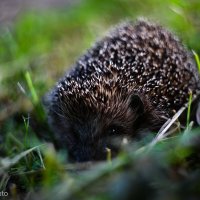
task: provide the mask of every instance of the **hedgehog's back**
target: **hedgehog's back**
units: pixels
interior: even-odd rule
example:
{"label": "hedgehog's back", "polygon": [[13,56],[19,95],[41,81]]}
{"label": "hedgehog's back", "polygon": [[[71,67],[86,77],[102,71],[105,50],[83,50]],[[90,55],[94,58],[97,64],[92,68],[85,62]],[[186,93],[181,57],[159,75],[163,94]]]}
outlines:
{"label": "hedgehog's back", "polygon": [[[114,29],[102,40],[98,42],[84,55],[78,61],[68,77],[68,83],[72,80],[81,86],[74,92],[78,93],[90,89],[90,96],[98,95],[98,91],[95,91],[96,86],[110,84],[111,90],[113,85],[120,88],[126,88],[127,90],[146,95],[151,102],[157,109],[166,110],[178,109],[187,101],[189,91],[195,91],[199,86],[199,78],[198,73],[189,53],[176,37],[166,30],[159,26],[140,19],[135,25],[131,22],[124,23]],[[71,93],[71,88],[67,90]]]}

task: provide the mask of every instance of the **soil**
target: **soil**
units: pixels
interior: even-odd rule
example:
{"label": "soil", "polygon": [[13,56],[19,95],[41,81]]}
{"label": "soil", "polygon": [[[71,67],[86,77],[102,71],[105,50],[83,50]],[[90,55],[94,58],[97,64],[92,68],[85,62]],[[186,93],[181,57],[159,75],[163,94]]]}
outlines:
{"label": "soil", "polygon": [[19,14],[28,10],[38,10],[52,8],[59,9],[64,7],[68,8],[75,4],[80,3],[81,0],[0,0],[0,26],[5,25],[12,24],[12,22],[16,19]]}

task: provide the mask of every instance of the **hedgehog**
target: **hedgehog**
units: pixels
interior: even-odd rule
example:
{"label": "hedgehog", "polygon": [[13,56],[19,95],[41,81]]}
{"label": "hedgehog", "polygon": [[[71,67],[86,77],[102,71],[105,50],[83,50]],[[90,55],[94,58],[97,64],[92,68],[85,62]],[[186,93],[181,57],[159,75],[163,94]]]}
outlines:
{"label": "hedgehog", "polygon": [[131,21],[124,22],[115,27],[102,39],[98,41],[82,56],[77,61],[67,73],[59,80],[54,88],[47,94],[45,102],[50,125],[55,134],[55,138],[59,147],[67,149],[70,158],[75,161],[79,162],[95,160],[102,160],[106,158],[106,150],[110,149],[113,157],[118,153],[120,144],[126,137],[132,140],[138,138],[142,135],[157,131],[165,121],[166,119],[170,117],[187,102],[190,91],[194,94],[199,90],[199,76],[190,52],[184,46],[176,36],[158,24],[139,19],[135,22]]}

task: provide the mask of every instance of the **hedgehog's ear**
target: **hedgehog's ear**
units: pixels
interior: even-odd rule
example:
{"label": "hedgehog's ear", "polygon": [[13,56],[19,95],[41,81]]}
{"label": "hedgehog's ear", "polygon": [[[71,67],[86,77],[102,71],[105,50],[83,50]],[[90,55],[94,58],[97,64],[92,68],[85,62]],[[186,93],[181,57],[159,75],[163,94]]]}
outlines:
{"label": "hedgehog's ear", "polygon": [[130,106],[134,112],[138,113],[140,115],[144,113],[144,105],[142,100],[139,95],[135,94],[133,95],[131,95],[130,100]]}

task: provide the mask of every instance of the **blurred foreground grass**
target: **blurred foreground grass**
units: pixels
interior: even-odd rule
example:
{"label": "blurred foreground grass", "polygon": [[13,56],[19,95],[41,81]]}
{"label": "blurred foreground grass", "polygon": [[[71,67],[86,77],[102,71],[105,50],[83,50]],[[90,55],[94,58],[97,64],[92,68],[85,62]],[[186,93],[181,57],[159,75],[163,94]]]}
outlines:
{"label": "blurred foreground grass", "polygon": [[10,196],[4,198],[27,198],[38,199],[38,195],[43,199],[100,199],[127,199],[131,196],[137,199],[183,199],[196,198],[200,196],[199,147],[200,143],[198,130],[190,130],[168,139],[164,139],[149,150],[147,143],[151,140],[146,138],[144,143],[134,143],[129,151],[124,150],[118,158],[112,161],[99,164],[89,164],[85,166],[72,166],[67,163],[67,151],[58,152],[52,147],[53,138],[47,124],[47,120],[41,102],[42,97],[63,73],[71,66],[78,56],[91,46],[93,42],[107,31],[109,27],[128,18],[133,20],[139,16],[147,17],[164,25],[181,37],[185,44],[199,55],[200,51],[199,37],[200,33],[200,2],[196,0],[169,0],[165,1],[153,0],[138,1],[122,0],[99,1],[88,0],[70,8],[63,8],[59,10],[29,11],[20,15],[10,27],[5,25],[0,28],[0,191],[8,191]]}

